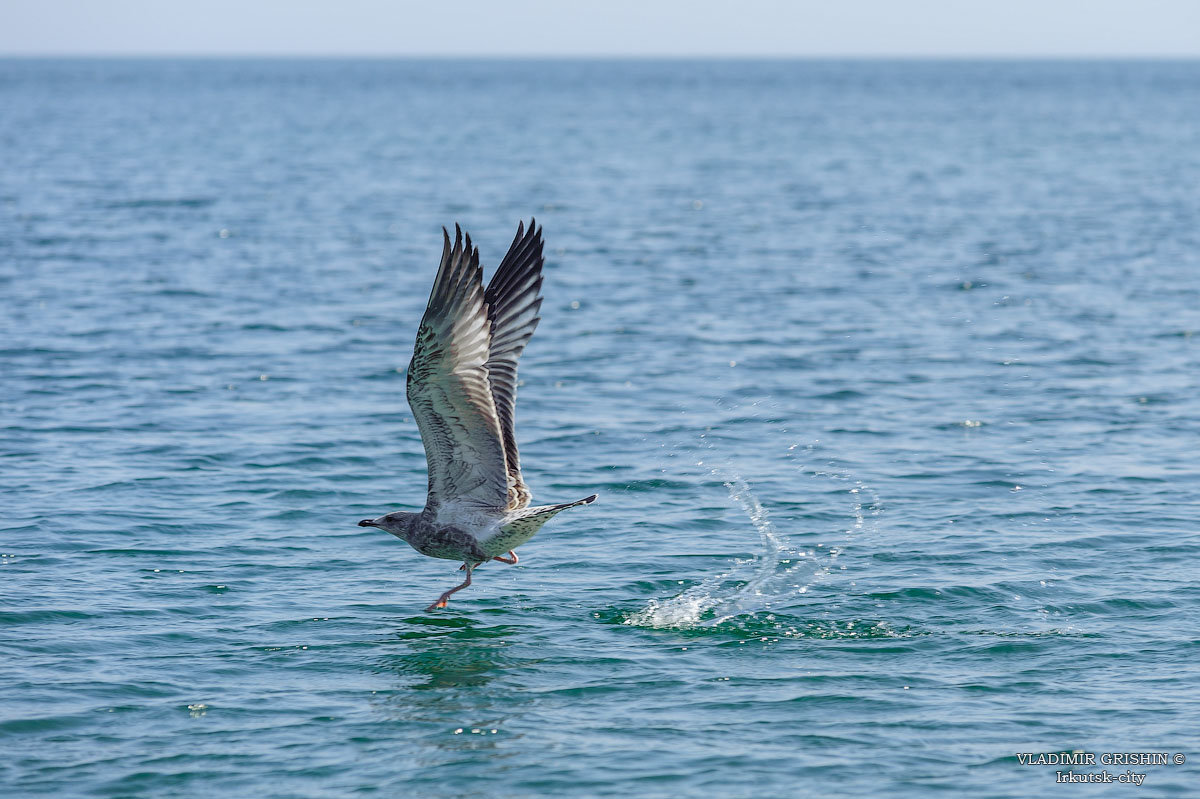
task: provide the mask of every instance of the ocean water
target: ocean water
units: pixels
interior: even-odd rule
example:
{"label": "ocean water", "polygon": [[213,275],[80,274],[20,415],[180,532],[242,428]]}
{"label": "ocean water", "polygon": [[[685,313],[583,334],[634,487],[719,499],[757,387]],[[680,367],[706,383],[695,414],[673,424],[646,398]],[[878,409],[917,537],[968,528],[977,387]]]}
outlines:
{"label": "ocean water", "polygon": [[[1196,796],[1200,779],[1200,465],[1200,63],[211,61],[7,61],[0,68],[0,789],[12,797],[859,797]],[[493,269],[522,217],[543,223],[548,247],[542,323],[522,362],[517,428],[527,479],[540,502],[601,498],[558,517],[521,550],[518,567],[489,563],[443,612],[421,610],[461,575],[356,520],[424,503],[424,455],[404,397],[404,371],[440,250],[442,225],[464,224]],[[1021,765],[1017,753],[1180,753],[1185,763],[1136,767],[1146,784],[1055,785],[1057,767]]]}

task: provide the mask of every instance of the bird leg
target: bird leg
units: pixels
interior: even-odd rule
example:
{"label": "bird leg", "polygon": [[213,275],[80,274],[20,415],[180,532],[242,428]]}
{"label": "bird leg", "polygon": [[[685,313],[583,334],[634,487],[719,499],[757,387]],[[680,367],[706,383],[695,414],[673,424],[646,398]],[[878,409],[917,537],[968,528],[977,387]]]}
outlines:
{"label": "bird leg", "polygon": [[446,607],[448,599],[451,595],[460,590],[467,587],[471,584],[471,574],[474,567],[468,564],[464,564],[467,573],[465,581],[461,584],[443,593],[438,600],[426,608],[426,613],[436,609]]}
{"label": "bird leg", "polygon": [[[509,554],[512,558],[506,558],[502,556],[498,556],[491,558],[493,560],[512,565],[516,565],[519,559],[515,551],[509,550]],[[461,571],[466,569],[465,563],[457,569]]]}

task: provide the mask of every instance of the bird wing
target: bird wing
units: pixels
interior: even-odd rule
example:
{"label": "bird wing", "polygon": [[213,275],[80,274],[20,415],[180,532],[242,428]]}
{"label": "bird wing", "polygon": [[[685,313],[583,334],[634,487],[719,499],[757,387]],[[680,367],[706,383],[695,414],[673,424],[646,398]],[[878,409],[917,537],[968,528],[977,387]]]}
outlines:
{"label": "bird wing", "polygon": [[512,511],[526,507],[531,499],[531,494],[523,479],[514,431],[518,360],[540,321],[543,250],[541,229],[532,218],[527,233],[522,222],[508,251],[489,283],[484,298],[491,327],[491,342],[486,368],[501,432],[507,468],[507,508]]}
{"label": "bird wing", "polygon": [[407,376],[407,396],[426,451],[428,467],[428,507],[436,510],[439,518],[455,516],[456,511],[503,510],[508,498],[507,470],[499,420],[489,381],[487,366],[492,325],[488,317],[477,251],[467,235],[465,247],[461,230],[457,227],[453,248],[444,229],[444,250],[427,307],[421,322]]}

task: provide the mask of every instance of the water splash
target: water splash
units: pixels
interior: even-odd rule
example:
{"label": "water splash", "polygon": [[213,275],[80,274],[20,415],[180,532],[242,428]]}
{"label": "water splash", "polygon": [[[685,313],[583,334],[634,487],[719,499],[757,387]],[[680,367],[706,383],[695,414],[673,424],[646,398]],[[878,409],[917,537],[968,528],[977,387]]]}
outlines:
{"label": "water splash", "polygon": [[624,624],[658,628],[687,628],[716,626],[734,617],[772,609],[807,591],[820,575],[828,572],[828,567],[822,567],[814,553],[795,549],[776,529],[768,517],[768,513],[746,481],[738,475],[730,475],[723,481],[731,497],[741,505],[760,535],[760,551],[754,558],[736,560],[732,569],[722,574],[710,577],[674,597],[662,600],[651,599],[645,608],[627,617]]}
{"label": "water splash", "polygon": [[[825,548],[821,543],[806,549],[793,546],[768,517],[768,512],[746,480],[729,466],[711,468],[711,473],[721,478],[731,498],[739,504],[759,534],[759,552],[752,558],[735,560],[730,570],[709,578],[669,599],[651,599],[643,609],[627,616],[623,622],[628,625],[656,628],[688,629],[716,627],[738,616],[752,616],[786,606],[817,584],[846,567],[837,563],[847,544],[873,529],[882,506],[879,495],[866,483],[840,471],[811,470],[798,463],[796,468],[814,478],[852,484],[850,489],[852,525],[843,531],[843,543]],[[715,445],[703,435],[699,437],[710,458],[715,452]],[[788,456],[800,445],[794,444],[788,448]],[[811,453],[815,447],[811,444],[804,448]]]}

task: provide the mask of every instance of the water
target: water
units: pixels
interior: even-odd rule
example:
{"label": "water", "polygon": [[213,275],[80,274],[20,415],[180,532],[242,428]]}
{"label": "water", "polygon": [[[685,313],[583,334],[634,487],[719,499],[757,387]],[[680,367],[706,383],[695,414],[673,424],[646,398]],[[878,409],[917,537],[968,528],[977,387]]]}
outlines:
{"label": "water", "polygon": [[[1131,786],[1055,787],[1055,766],[1020,766],[1017,752],[1183,752],[1187,764],[1146,767],[1141,796],[1193,796],[1200,767],[1200,591],[1196,586],[1200,337],[1200,63],[1184,63],[0,61],[0,603],[0,784],[8,796],[730,797],[1131,795]],[[491,564],[441,613],[420,611],[460,575],[356,520],[423,502],[425,460],[403,396],[403,372],[440,249],[440,226],[463,222],[493,269],[522,216],[543,222],[549,249],[542,324],[523,361],[517,428],[528,480],[540,502],[602,497],[557,518],[522,550],[519,567]]]}

